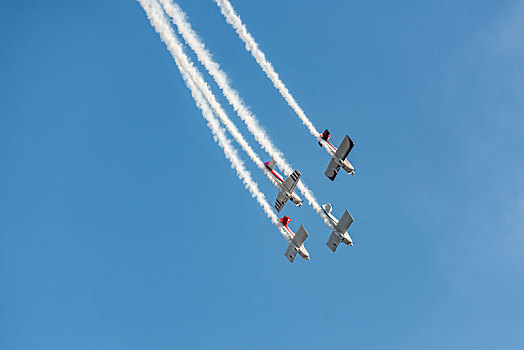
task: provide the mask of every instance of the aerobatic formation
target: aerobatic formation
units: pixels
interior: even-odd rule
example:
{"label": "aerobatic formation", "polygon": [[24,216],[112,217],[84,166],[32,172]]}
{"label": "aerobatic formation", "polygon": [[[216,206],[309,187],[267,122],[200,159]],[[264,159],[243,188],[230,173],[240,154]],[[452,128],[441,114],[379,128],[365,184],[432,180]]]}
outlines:
{"label": "aerobatic formation", "polygon": [[[202,41],[192,28],[180,6],[171,0],[138,0],[145,11],[150,22],[169,50],[183,78],[215,139],[246,188],[257,201],[266,215],[290,244],[285,252],[286,258],[292,263],[298,253],[304,259],[309,260],[309,254],[304,245],[308,232],[301,224],[296,234],[289,228],[290,219],[287,215],[279,219],[273,208],[280,214],[288,201],[302,207],[303,201],[296,191],[297,189],[332,232],[326,244],[334,253],[341,242],[351,247],[354,243],[347,231],[354,220],[347,209],[339,220],[331,214],[332,205],[328,203],[322,206],[317,201],[312,192],[305,184],[300,171],[292,168],[282,153],[271,141],[253,113],[244,104],[237,91],[233,89],[226,74],[214,60]],[[355,170],[347,158],[355,143],[346,134],[338,148],[329,142],[331,135],[327,129],[320,134],[295,100],[237,14],[228,0],[214,0],[226,20],[234,29],[258,64],[321,147],[328,153],[331,159],[324,174],[333,182],[341,168],[349,174],[354,174]],[[263,150],[271,157],[271,161],[263,163],[260,157],[249,144],[226,113],[206,82],[201,72],[184,52],[184,47],[179,38],[178,34],[195,53],[198,60],[217,84],[229,103]],[[271,206],[240,158],[225,131],[234,139],[253,162],[278,189],[274,206]],[[284,176],[277,172],[276,166],[282,171]]]}

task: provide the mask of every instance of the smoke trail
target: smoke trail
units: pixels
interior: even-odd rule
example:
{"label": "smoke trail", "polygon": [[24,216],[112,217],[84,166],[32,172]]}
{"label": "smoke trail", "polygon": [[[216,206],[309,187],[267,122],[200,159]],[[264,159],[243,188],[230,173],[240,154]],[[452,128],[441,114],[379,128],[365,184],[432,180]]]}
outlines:
{"label": "smoke trail", "polygon": [[262,162],[260,158],[249,145],[227,115],[198,70],[195,67],[185,53],[182,46],[178,40],[165,16],[163,10],[160,6],[157,1],[148,0],[156,7],[161,14],[162,24],[165,25],[164,29],[166,37],[174,51],[173,55],[177,55],[180,65],[186,72],[197,86],[213,110],[226,127],[227,129],[242,148],[258,167],[275,186],[276,182]]}
{"label": "smoke trail", "polygon": [[319,133],[305,114],[285,85],[280,79],[272,65],[267,59],[265,55],[260,49],[258,45],[243,23],[241,19],[236,13],[234,9],[228,0],[213,0],[216,2],[227,22],[231,24],[241,39],[245,44],[246,49],[249,51],[274,85],[285,99],[289,105],[295,112],[312,135],[318,139]]}
{"label": "smoke trail", "polygon": [[[220,65],[213,60],[212,56],[206,48],[204,44],[192,28],[190,24],[186,19],[186,15],[181,8],[170,0],[159,0],[168,15],[172,18],[180,33],[191,48],[195,51],[198,59],[204,66],[217,83],[227,99],[239,116],[245,123],[248,129],[265,151],[269,153],[276,160],[277,164],[283,171],[288,176],[293,170],[284,158],[283,153],[274,146],[254,115],[249,110],[245,105],[235,89],[232,88],[225,72],[221,70]],[[314,209],[326,219],[322,210],[311,191],[307,187],[302,180],[299,182],[297,187]]]}
{"label": "smoke trail", "polygon": [[189,63],[182,60],[184,54],[181,47],[177,43],[176,39],[160,5],[156,1],[146,0],[138,0],[145,11],[152,25],[158,33],[172,55],[186,84],[190,90],[196,104],[201,111],[215,139],[223,150],[226,157],[230,162],[232,167],[251,194],[257,201],[273,224],[279,229],[286,240],[289,241],[292,239],[284,229],[279,225],[278,218],[265,198],[264,194],[259,190],[258,186],[251,176],[250,172],[245,168],[236,151],[220,126],[220,123],[214,115],[209,106],[199,87],[185,69],[185,64]]}

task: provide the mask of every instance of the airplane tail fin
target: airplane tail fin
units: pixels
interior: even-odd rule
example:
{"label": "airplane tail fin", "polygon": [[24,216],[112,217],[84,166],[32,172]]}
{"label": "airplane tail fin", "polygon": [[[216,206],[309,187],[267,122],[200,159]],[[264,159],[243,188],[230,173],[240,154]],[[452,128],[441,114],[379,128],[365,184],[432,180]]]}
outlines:
{"label": "airplane tail fin", "polygon": [[274,170],[276,163],[274,159],[272,158],[270,162],[265,163],[265,164],[269,170]]}
{"label": "airplane tail fin", "polygon": [[285,216],[279,219],[279,221],[285,226],[287,226],[291,220],[288,216]]}
{"label": "airplane tail fin", "polygon": [[332,209],[332,205],[329,203],[327,203],[322,206],[322,207],[325,211],[326,213],[330,213]]}
{"label": "airplane tail fin", "polygon": [[[320,133],[319,137],[327,142],[331,135],[328,130],[329,129],[324,129],[326,130],[321,134]],[[319,146],[322,147],[322,144],[319,140]]]}

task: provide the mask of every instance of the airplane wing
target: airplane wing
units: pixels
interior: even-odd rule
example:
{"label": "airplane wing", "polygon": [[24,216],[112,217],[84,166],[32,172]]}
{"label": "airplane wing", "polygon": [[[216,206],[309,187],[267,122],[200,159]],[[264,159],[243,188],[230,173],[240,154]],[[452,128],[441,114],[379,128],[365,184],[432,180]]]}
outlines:
{"label": "airplane wing", "polygon": [[302,245],[307,237],[308,237],[308,233],[303,226],[302,224],[299,229],[295,235],[293,239],[293,241],[297,247],[303,246]]}
{"label": "airplane wing", "polygon": [[293,262],[298,252],[292,244],[290,244],[286,250],[284,254],[286,257],[290,262]]}
{"label": "airplane wing", "polygon": [[336,161],[336,160],[332,158],[325,172],[325,175],[333,182],[340,168],[340,166]]}
{"label": "airplane wing", "polygon": [[327,245],[334,253],[342,240],[342,239],[334,230],[326,243],[326,247]]}
{"label": "airplane wing", "polygon": [[284,187],[291,193],[293,192],[301,176],[301,174],[299,170],[295,170],[291,175],[290,174],[283,183]]}
{"label": "airplane wing", "polygon": [[343,215],[342,217],[335,227],[340,233],[344,233],[348,230],[349,226],[353,223],[354,220],[350,213],[346,210]]}
{"label": "airplane wing", "polygon": [[289,197],[285,195],[282,191],[279,191],[277,197],[276,201],[274,206],[278,213],[279,212],[280,212],[286,203],[288,201]]}
{"label": "airplane wing", "polygon": [[348,135],[346,135],[342,141],[340,145],[336,151],[335,154],[336,157],[343,160],[346,159],[347,156],[353,147],[354,145],[353,141],[350,139]]}

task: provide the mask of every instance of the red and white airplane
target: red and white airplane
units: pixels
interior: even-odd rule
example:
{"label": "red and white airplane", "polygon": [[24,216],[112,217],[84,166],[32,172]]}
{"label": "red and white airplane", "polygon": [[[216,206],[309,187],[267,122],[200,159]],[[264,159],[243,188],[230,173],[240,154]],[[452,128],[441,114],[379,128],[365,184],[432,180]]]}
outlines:
{"label": "red and white airplane", "polygon": [[290,200],[298,206],[302,206],[302,199],[298,196],[294,190],[301,176],[300,171],[296,170],[290,175],[287,179],[283,180],[282,176],[275,171],[275,160],[271,158],[271,161],[264,164],[269,172],[275,179],[279,190],[276,201],[274,206],[278,213],[281,211],[287,201]]}
{"label": "red and white airplane", "polygon": [[323,144],[331,150],[330,154],[334,154],[324,174],[332,181],[334,180],[340,168],[343,168],[349,174],[355,174],[355,169],[346,158],[353,147],[355,143],[350,139],[348,135],[345,136],[338,149],[329,142],[331,135],[327,129],[323,133],[319,135],[319,145],[323,148]]}
{"label": "red and white airplane", "polygon": [[291,262],[293,262],[295,258],[297,253],[303,258],[307,260],[310,260],[308,252],[304,246],[304,242],[308,235],[308,233],[302,225],[300,227],[296,234],[296,235],[290,230],[288,226],[290,219],[288,216],[284,216],[283,218],[279,219],[280,225],[282,229],[288,233],[287,239],[290,244],[289,245],[285,253],[286,258]]}

